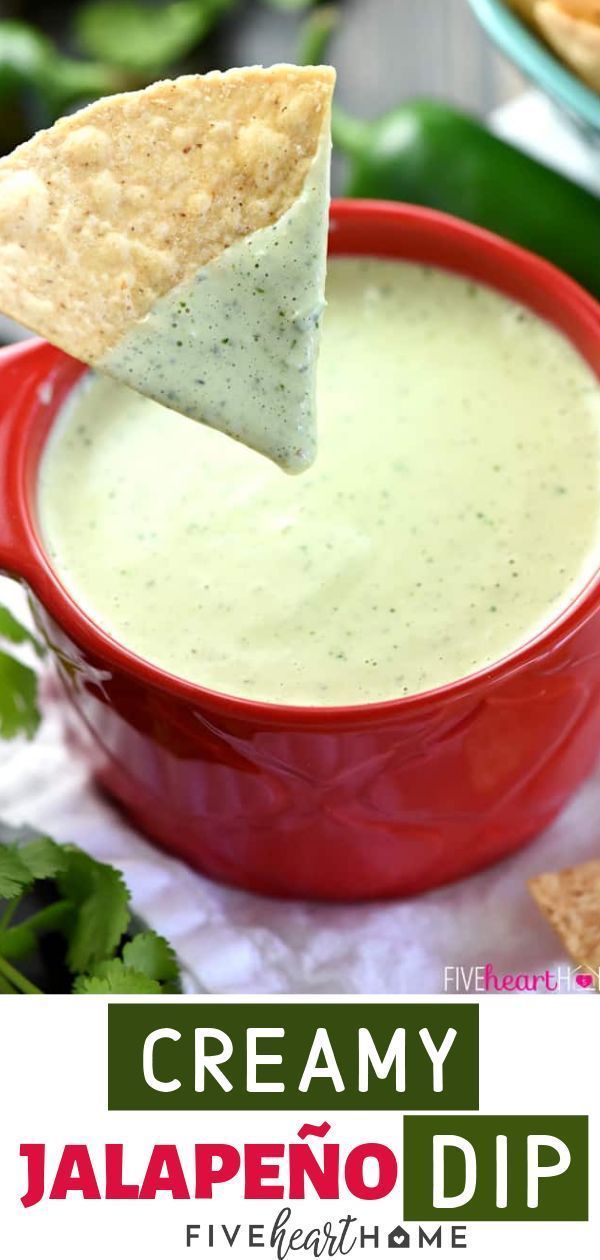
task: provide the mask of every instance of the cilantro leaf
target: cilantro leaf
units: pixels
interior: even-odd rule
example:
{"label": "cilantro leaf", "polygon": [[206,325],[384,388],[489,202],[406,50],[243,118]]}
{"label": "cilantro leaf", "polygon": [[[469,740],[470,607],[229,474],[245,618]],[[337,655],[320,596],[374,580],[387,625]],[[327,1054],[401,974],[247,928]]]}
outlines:
{"label": "cilantro leaf", "polygon": [[21,895],[25,891],[34,883],[35,878],[14,846],[0,845],[0,897],[9,900]]}
{"label": "cilantro leaf", "polygon": [[9,900],[27,890],[37,878],[52,878],[64,865],[66,861],[61,847],[29,826],[23,825],[12,825],[0,821],[0,898]]}
{"label": "cilantro leaf", "polygon": [[[10,739],[19,734],[24,734],[30,738],[39,727],[40,715],[37,706],[37,678],[34,670],[5,652],[0,652],[0,738]],[[34,636],[23,626],[17,620],[8,609],[0,605],[0,638],[17,645],[30,644],[39,656],[43,654],[43,649]]]}
{"label": "cilantro leaf", "polygon": [[68,858],[64,848],[47,836],[40,835],[19,849],[19,854],[21,859],[34,879],[49,879],[54,878],[60,873],[66,870],[68,863]]}
{"label": "cilantro leaf", "polygon": [[[9,900],[25,891],[38,879],[54,878],[59,872],[66,869],[67,859],[64,849],[48,837],[41,836],[29,827],[12,827],[6,824],[0,823],[0,897]],[[22,843],[25,839],[28,843]]]}
{"label": "cilantro leaf", "polygon": [[81,850],[65,845],[67,860],[66,870],[58,874],[57,883],[61,895],[73,903],[75,912],[67,953],[67,963],[73,973],[85,973],[95,964],[110,956],[115,952],[128,925],[130,917],[129,894],[121,872],[109,865],[99,862]]}
{"label": "cilantro leaf", "polygon": [[45,655],[45,649],[35,636],[19,622],[7,608],[0,604],[0,638],[15,644],[22,644],[26,643],[32,646],[39,657]]}
{"label": "cilantro leaf", "polygon": [[149,930],[139,933],[126,943],[122,951],[122,957],[125,965],[143,974],[149,978],[159,982],[177,983],[179,979],[179,968],[175,954],[171,946],[165,938]]}
{"label": "cilantro leaf", "polygon": [[[36,976],[45,959],[44,937],[58,932],[66,943],[64,962],[71,974],[74,993],[162,994],[179,992],[179,966],[169,942],[151,930],[141,930],[128,940],[126,934],[130,918],[129,893],[120,870],[97,860],[75,846],[59,844],[30,827],[0,823],[0,902],[4,903],[0,915],[0,993],[40,993],[28,974],[33,963]],[[52,969],[54,946],[48,955]],[[12,963],[23,965],[22,972]]]}
{"label": "cilantro leaf", "polygon": [[23,958],[33,953],[39,946],[41,937],[49,932],[59,932],[67,936],[73,914],[71,904],[65,900],[53,902],[32,914],[21,923],[3,928],[0,932],[0,956],[13,959]]}
{"label": "cilantro leaf", "polygon": [[9,959],[18,959],[26,957],[37,948],[37,936],[35,931],[29,927],[28,922],[0,931],[0,956]]}
{"label": "cilantro leaf", "polygon": [[35,734],[41,719],[37,704],[37,677],[35,671],[6,653],[0,651],[0,738],[10,740],[20,733],[30,738]]}
{"label": "cilantro leaf", "polygon": [[78,994],[161,994],[161,988],[159,983],[131,967],[127,966],[119,959],[113,959],[97,965],[91,974],[80,976],[75,980],[73,991]]}

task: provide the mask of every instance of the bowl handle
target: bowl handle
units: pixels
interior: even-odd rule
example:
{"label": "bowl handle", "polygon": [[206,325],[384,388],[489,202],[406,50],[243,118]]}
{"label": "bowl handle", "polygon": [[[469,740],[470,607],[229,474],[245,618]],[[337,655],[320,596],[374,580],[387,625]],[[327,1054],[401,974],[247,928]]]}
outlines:
{"label": "bowl handle", "polygon": [[28,503],[29,491],[27,472],[29,461],[27,447],[31,429],[31,421],[43,403],[43,383],[48,374],[50,363],[51,348],[45,343],[35,340],[28,340],[0,350],[0,569],[11,577],[28,580],[33,577],[37,568],[35,537],[29,519]]}

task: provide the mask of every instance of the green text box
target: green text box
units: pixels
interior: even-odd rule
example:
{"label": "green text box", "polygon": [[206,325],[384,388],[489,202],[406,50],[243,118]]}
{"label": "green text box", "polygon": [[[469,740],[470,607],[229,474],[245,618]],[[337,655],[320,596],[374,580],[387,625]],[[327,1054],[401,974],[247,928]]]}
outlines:
{"label": "green text box", "polygon": [[[108,1008],[108,1109],[157,1110],[281,1110],[285,1109],[386,1110],[475,1110],[478,1106],[479,1009],[476,1003],[443,1004],[267,1004],[232,1002],[225,1005],[200,1002],[192,1004],[163,1002],[150,1004],[113,1004]],[[379,1056],[383,1058],[397,1027],[406,1029],[405,1092],[397,1092],[394,1066],[386,1079],[380,1079],[370,1070],[368,1092],[358,1092],[358,1029],[369,1029]],[[195,1027],[220,1029],[233,1041],[233,1056],[220,1066],[234,1087],[228,1093],[208,1074],[204,1093],[195,1092]],[[282,1054],[283,1065],[265,1065],[259,1069],[260,1080],[284,1082],[284,1093],[249,1093],[246,1078],[246,1037],[248,1028],[282,1028],[285,1036],[260,1043],[260,1054]],[[314,1080],[306,1093],[298,1088],[316,1032],[325,1027],[344,1083],[344,1092],[336,1092],[331,1079]],[[156,1092],[143,1077],[143,1047],[149,1033],[167,1027],[180,1034],[180,1040],[159,1040],[153,1054],[154,1073],[160,1081],[180,1080],[182,1087],[167,1093]],[[450,1027],[457,1033],[443,1065],[443,1093],[434,1092],[432,1063],[418,1033],[427,1028],[435,1047],[440,1048]]]}
{"label": "green text box", "polygon": [[[407,1116],[404,1123],[404,1216],[407,1221],[438,1220],[484,1221],[517,1220],[584,1221],[588,1219],[588,1119],[584,1116],[462,1116],[453,1117]],[[474,1196],[470,1201],[454,1208],[437,1206],[434,1202],[433,1183],[433,1135],[456,1135],[467,1140],[475,1148],[477,1178]],[[571,1162],[568,1170],[557,1176],[539,1180],[539,1202],[537,1208],[527,1206],[527,1135],[549,1135],[561,1140],[569,1147]],[[466,1161],[463,1152],[451,1149],[447,1157],[447,1175],[443,1191],[447,1196],[460,1194],[465,1184]],[[496,1206],[496,1139],[499,1134],[507,1137],[507,1207]],[[540,1163],[550,1165],[559,1158],[554,1151],[543,1149],[539,1157]]]}

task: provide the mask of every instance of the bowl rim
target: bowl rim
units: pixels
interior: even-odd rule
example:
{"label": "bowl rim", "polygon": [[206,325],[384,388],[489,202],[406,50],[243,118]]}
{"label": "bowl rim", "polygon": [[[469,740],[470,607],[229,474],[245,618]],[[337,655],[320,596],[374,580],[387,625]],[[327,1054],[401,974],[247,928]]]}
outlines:
{"label": "bowl rim", "polygon": [[600,132],[600,99],[591,88],[578,78],[524,22],[509,6],[508,0],[468,0],[471,8],[490,37],[524,74],[564,106],[568,113],[577,115],[579,120],[595,131]]}
{"label": "bowl rim", "polygon": [[[425,709],[453,699],[465,698],[521,670],[570,638],[600,607],[600,567],[563,610],[530,639],[492,664],[434,689],[389,699],[343,705],[302,704],[252,699],[217,691],[174,674],[136,654],[98,625],[64,585],[45,548],[36,512],[37,473],[47,438],[64,399],[85,369],[83,365],[41,340],[10,346],[0,356],[0,364],[24,368],[31,357],[39,370],[29,380],[29,396],[13,399],[12,424],[0,418],[0,482],[4,480],[4,522],[0,519],[0,568],[25,584],[56,624],[76,645],[146,685],[200,708],[265,726],[352,726],[416,716]],[[597,373],[600,381],[600,304],[573,280],[546,261],[504,239],[460,219],[417,206],[369,200],[341,200],[332,202],[330,232],[334,238],[338,226],[402,229],[405,240],[425,231],[461,258],[447,268],[477,279],[475,259],[491,261],[498,274],[517,276],[531,284],[532,291],[567,309],[598,355]],[[419,259],[419,253],[390,254],[375,247],[362,250],[363,255]],[[464,261],[461,250],[469,256],[473,272]],[[26,422],[22,419],[23,408],[29,411]],[[1,535],[8,529],[9,542]]]}

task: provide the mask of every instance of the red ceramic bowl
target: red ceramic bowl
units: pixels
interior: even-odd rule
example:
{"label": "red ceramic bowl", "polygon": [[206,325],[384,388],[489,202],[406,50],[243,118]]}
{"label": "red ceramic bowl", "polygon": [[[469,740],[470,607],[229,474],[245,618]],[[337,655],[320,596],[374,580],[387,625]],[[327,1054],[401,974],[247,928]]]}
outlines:
{"label": "red ceramic bowl", "polygon": [[[36,474],[43,446],[57,411],[82,367],[50,346],[34,342],[0,355],[0,567],[27,583],[39,629],[50,646],[56,670],[70,704],[65,706],[71,738],[90,761],[97,778],[144,831],[191,865],[219,879],[268,894],[336,899],[368,898],[413,893],[472,872],[517,848],[547,824],[590,768],[600,748],[600,582],[597,578],[543,634],[493,667],[430,693],[377,704],[324,708],[265,704],[217,694],[172,676],[136,656],[97,627],[62,586],[44,550],[36,519]],[[600,376],[600,307],[568,278],[534,256],[462,222],[418,208],[381,203],[341,202],[332,206],[331,252],[413,259],[454,270],[495,287],[526,304],[565,333]]]}

